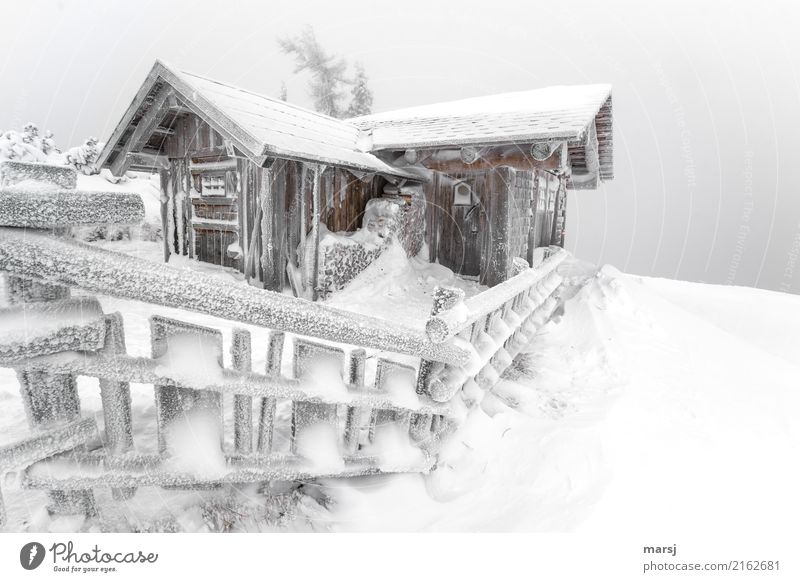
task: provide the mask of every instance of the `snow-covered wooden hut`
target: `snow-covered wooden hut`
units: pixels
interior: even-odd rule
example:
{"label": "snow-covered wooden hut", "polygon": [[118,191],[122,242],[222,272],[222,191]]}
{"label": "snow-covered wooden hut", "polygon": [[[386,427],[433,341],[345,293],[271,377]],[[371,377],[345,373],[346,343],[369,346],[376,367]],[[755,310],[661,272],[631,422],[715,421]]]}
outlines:
{"label": "snow-covered wooden hut", "polygon": [[[542,248],[563,244],[567,190],[594,187],[613,176],[611,97],[609,85],[557,87],[438,104],[346,120],[335,119],[243,89],[177,70],[158,61],[114,130],[97,161],[117,176],[129,170],[161,172],[165,260],[175,253],[239,269],[254,283],[275,291],[291,285],[295,293],[313,297],[331,290],[330,281],[319,275],[333,268],[327,261],[357,271],[378,254],[374,250],[343,259],[321,252],[328,232],[348,233],[363,228],[365,210],[382,206],[369,201],[382,198],[393,209],[404,246],[414,254],[426,243],[430,259],[491,286],[511,277],[516,256],[535,264]],[[362,239],[344,235],[340,240],[351,243]],[[351,253],[358,243],[340,246]],[[356,274],[343,272],[345,280]]]}

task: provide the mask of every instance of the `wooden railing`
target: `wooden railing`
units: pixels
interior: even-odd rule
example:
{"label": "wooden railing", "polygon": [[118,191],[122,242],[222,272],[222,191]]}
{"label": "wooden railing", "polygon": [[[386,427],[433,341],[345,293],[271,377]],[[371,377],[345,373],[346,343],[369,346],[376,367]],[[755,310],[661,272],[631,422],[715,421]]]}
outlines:
{"label": "wooden railing", "polygon": [[[535,270],[526,270],[500,285],[467,300],[454,289],[438,289],[425,332],[309,302],[101,250],[62,238],[66,226],[80,222],[81,214],[52,205],[46,212],[28,202],[23,192],[0,190],[0,269],[9,275],[11,307],[0,310],[0,323],[5,323],[0,341],[0,366],[16,369],[31,435],[15,443],[0,447],[0,473],[21,469],[21,487],[48,490],[53,513],[92,513],[96,507],[93,489],[110,487],[116,500],[129,499],[141,486],[206,487],[230,483],[306,480],[325,476],[345,477],[383,472],[427,472],[435,465],[438,448],[444,437],[457,426],[463,406],[451,406],[458,393],[469,406],[477,389],[489,390],[538,326],[546,321],[557,305],[556,291],[561,280],[556,268],[566,255],[559,249]],[[193,311],[269,329],[264,345],[254,345],[249,331],[233,327],[229,368],[222,365],[222,331],[160,316],[151,317],[151,357],[134,357],[127,353],[122,315],[104,313],[96,298],[69,298],[71,288]],[[176,463],[170,434],[195,413],[204,417],[204,429],[219,437],[220,466],[210,473]],[[155,427],[133,427],[130,382],[153,385],[157,420]],[[93,419],[82,419],[75,376],[98,377],[104,423],[100,432]],[[112,218],[115,222],[136,222],[142,210],[133,200],[116,206]],[[136,450],[135,435],[155,429],[159,452],[144,454]],[[320,460],[313,449],[319,431],[334,442],[338,453]],[[382,450],[382,433],[405,434],[408,450]],[[233,394],[233,434],[223,435],[223,398]],[[265,370],[252,370],[253,349],[267,353]],[[65,192],[60,195],[91,204],[92,194]],[[275,413],[281,401],[291,407],[287,421]],[[286,451],[274,447],[279,432],[289,441]],[[5,518],[0,496],[0,523]],[[187,366],[187,345],[193,357]]]}

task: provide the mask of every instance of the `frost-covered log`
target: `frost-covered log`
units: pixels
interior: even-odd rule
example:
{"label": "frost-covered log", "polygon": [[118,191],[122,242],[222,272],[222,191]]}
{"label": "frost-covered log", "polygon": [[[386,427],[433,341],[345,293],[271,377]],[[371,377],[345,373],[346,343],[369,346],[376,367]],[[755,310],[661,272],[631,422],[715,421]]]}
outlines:
{"label": "frost-covered log", "polygon": [[97,299],[82,297],[54,302],[41,302],[20,304],[10,308],[0,309],[0,328],[2,332],[0,339],[0,360],[7,362],[20,362],[28,358],[70,350],[93,351],[103,347],[105,339],[105,326],[102,310]]}
{"label": "frost-covered log", "polygon": [[[195,369],[185,366],[171,366],[167,360],[156,360],[149,358],[81,352],[66,352],[31,359],[26,365],[36,368],[46,368],[54,373],[78,375],[147,384],[154,384],[214,391],[224,394],[243,394],[255,397],[268,397],[377,408],[395,409],[421,413],[450,414],[450,407],[420,396],[418,402],[398,402],[390,394],[380,394],[361,386],[348,386],[343,383],[339,392],[325,385],[313,385],[298,379],[275,377],[254,373],[243,375],[233,370],[219,368],[211,375],[208,368]],[[0,366],[15,367],[14,363],[8,363],[0,360]]]}
{"label": "frost-covered log", "polygon": [[[112,456],[124,453],[133,447],[132,408],[130,387],[129,383],[100,378],[99,384],[103,409],[107,454]],[[122,316],[118,313],[105,316],[105,343],[101,352],[112,355],[126,353]],[[113,489],[112,494],[114,499],[120,501],[130,499],[135,493],[135,489]]]}
{"label": "frost-covered log", "polygon": [[[363,421],[365,417],[369,422],[370,410],[352,406],[347,408],[345,429],[344,448],[346,454],[354,454],[358,450]],[[356,349],[351,352],[350,356],[348,373],[350,385],[359,386],[363,386],[365,379],[366,351],[362,349]]]}
{"label": "frost-covered log", "polygon": [[6,280],[6,294],[9,305],[15,305],[44,302],[51,302],[64,300],[70,297],[70,290],[67,286],[49,284],[26,278],[9,275]]}
{"label": "frost-covered log", "polygon": [[[129,382],[122,382],[101,378],[99,382],[103,407],[107,449],[112,453],[118,454],[128,450],[133,447],[131,398]],[[104,316],[105,334],[105,343],[101,352],[113,356],[126,353],[126,349],[121,314],[116,314]]]}
{"label": "frost-covered log", "polygon": [[[234,446],[237,453],[246,454],[252,452],[252,431],[253,425],[252,412],[253,400],[252,396],[242,395],[234,395]],[[252,365],[251,336],[248,331],[241,329],[234,329],[231,349],[232,363],[234,369],[245,374],[250,373]]]}
{"label": "frost-covered log", "polygon": [[[257,449],[260,454],[268,454],[271,450],[277,399],[273,395],[262,397],[259,419],[259,429],[257,443]],[[269,335],[266,362],[266,377],[273,380],[280,378],[285,333],[273,330]]]}
{"label": "frost-covered log", "polygon": [[0,228],[0,269],[15,275],[36,278],[52,283],[82,288],[89,291],[203,313],[223,318],[336,342],[421,357],[431,360],[456,364],[466,363],[471,357],[470,347],[453,342],[433,343],[421,332],[396,324],[388,327],[383,320],[336,309],[326,305],[210,278],[205,275],[155,264],[135,257],[124,256],[72,241],[58,240],[39,233],[24,233],[14,229]]}
{"label": "frost-covered log", "polygon": [[449,309],[433,315],[426,325],[426,331],[430,339],[435,342],[442,342],[455,335],[459,334],[481,318],[496,310],[504,304],[513,300],[517,296],[528,291],[535,285],[546,277],[564,261],[568,254],[564,251],[559,249],[536,268],[525,271],[479,294],[466,299],[458,309]]}
{"label": "frost-covered log", "polygon": [[428,472],[434,464],[434,459],[423,455],[417,463],[399,462],[376,462],[370,459],[355,459],[336,468],[323,468],[295,456],[282,457],[273,455],[263,462],[239,467],[229,461],[227,469],[214,475],[199,475],[188,472],[179,472],[160,467],[158,457],[140,457],[140,465],[130,463],[122,468],[101,460],[95,462],[57,458],[37,463],[22,474],[22,487],[33,489],[57,489],[66,492],[98,487],[127,488],[143,486],[156,486],[176,488],[203,488],[226,484],[277,481],[302,481],[330,477],[354,477],[381,473]]}
{"label": "frost-covered log", "polygon": [[140,224],[144,218],[144,205],[140,196],[134,193],[114,192],[84,192],[71,190],[53,189],[49,187],[14,186],[0,189],[0,226],[44,228],[98,224]]}
{"label": "frost-covered log", "polygon": [[23,182],[36,182],[40,184],[49,185],[66,190],[75,190],[77,183],[77,173],[75,168],[43,163],[7,160],[0,162],[0,188],[7,188]]}
{"label": "frost-covered log", "polygon": [[[75,375],[68,373],[60,373],[46,368],[37,368],[34,364],[17,371],[20,389],[29,425],[34,430],[49,430],[63,423],[72,423],[80,417],[80,406]],[[65,492],[57,488],[51,488],[48,493],[49,501],[47,508],[51,514],[77,514],[92,515],[96,509],[93,493],[85,488],[69,492]]]}
{"label": "frost-covered log", "polygon": [[20,441],[0,447],[0,474],[5,471],[24,466],[74,448],[91,440],[97,438],[97,426],[94,418],[85,418],[54,429],[42,432]]}
{"label": "frost-covered log", "polygon": [[[431,311],[431,318],[428,323],[430,324],[438,314],[453,307],[463,301],[464,295],[463,290],[445,287],[436,287],[434,291],[434,299]],[[416,388],[417,395],[427,394],[431,376],[434,370],[441,367],[440,363],[427,359],[421,359]],[[430,337],[430,332],[426,332]]]}

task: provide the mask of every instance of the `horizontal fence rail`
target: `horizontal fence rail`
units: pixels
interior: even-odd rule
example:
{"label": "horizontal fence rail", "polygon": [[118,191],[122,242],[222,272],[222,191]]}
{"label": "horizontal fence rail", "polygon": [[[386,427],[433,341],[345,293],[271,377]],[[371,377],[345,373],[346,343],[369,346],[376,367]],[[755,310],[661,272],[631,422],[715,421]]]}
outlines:
{"label": "horizontal fence rail", "polygon": [[171,267],[34,232],[0,227],[0,269],[21,277],[34,278],[54,284],[206,314],[234,321],[337,342],[400,353],[458,365],[470,359],[469,352],[454,345],[431,342],[424,333],[395,324],[389,326],[382,320],[336,309],[326,305],[224,281],[198,273],[176,269]]}

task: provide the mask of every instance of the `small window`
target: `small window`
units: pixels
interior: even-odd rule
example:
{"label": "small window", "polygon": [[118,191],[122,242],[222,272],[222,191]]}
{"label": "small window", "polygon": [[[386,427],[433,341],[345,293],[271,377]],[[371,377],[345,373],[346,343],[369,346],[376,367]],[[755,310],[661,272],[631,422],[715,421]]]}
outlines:
{"label": "small window", "polygon": [[472,187],[467,183],[462,181],[455,184],[453,190],[453,206],[470,206],[473,204],[472,197]]}
{"label": "small window", "polygon": [[226,194],[226,182],[224,174],[203,174],[201,177],[201,195],[204,197],[224,197]]}

